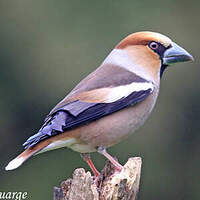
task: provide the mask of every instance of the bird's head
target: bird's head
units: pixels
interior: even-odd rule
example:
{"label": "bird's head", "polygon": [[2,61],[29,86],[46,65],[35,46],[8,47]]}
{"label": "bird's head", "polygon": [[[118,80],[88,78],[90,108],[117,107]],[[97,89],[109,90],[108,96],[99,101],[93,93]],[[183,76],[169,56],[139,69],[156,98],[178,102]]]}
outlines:
{"label": "bird's head", "polygon": [[172,63],[183,62],[193,60],[193,57],[185,50],[181,47],[179,46],[170,39],[167,37],[159,33],[144,31],[146,32],[138,32],[130,35],[120,42],[115,48],[118,49],[125,50],[126,52],[134,63],[138,66],[142,67],[150,74],[155,78],[159,75],[161,76],[165,68],[169,65],[174,64]]}

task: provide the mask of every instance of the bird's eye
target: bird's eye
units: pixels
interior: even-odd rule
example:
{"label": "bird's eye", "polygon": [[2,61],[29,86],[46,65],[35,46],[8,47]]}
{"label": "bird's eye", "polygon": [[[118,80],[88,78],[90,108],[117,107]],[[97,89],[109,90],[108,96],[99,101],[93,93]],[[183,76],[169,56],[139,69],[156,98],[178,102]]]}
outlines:
{"label": "bird's eye", "polygon": [[158,43],[154,42],[151,42],[149,45],[149,47],[153,50],[159,49],[157,48],[159,47]]}

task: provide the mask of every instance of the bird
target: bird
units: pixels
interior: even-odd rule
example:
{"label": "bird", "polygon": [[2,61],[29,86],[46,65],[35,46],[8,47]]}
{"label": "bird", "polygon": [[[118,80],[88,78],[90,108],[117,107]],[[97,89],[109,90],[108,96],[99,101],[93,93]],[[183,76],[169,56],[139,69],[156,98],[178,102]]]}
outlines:
{"label": "bird", "polygon": [[53,108],[47,116],[42,126],[37,133],[30,137],[23,145],[25,150],[13,160],[9,162],[5,169],[10,170],[16,169],[32,156],[48,151],[63,147],[67,147],[81,154],[84,160],[86,161],[96,177],[100,175],[90,157],[90,153],[97,152],[106,157],[114,166],[116,170],[121,171],[124,167],[107,152],[107,148],[116,144],[133,134],[138,128],[142,126],[152,111],[156,102],[159,92],[161,78],[165,69],[175,63],[190,61],[194,60],[193,56],[166,36],[157,32],[145,31],[141,31],[129,35],[119,42],[109,54],[98,68],[81,81],[66,97]]}

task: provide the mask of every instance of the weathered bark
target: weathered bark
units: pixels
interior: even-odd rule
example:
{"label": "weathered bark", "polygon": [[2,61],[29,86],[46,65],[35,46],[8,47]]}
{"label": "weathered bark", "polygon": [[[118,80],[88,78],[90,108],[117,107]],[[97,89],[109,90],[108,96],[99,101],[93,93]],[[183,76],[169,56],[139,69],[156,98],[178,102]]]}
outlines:
{"label": "weathered bark", "polygon": [[136,200],[139,189],[140,176],[141,170],[142,161],[140,157],[135,157],[133,158],[129,158],[128,162],[124,166],[123,170],[120,172],[115,171],[111,163],[109,161],[102,171],[100,176],[98,180],[94,180],[94,178],[90,172],[85,172],[85,170],[81,168],[75,170],[73,174],[73,178],[65,181],[61,183],[61,188],[54,187],[54,200]]}

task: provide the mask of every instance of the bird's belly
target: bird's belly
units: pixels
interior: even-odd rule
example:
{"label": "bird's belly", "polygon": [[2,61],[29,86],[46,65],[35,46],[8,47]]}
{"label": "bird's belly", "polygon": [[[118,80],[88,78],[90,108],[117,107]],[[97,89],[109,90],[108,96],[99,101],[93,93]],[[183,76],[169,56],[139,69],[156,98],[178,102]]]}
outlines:
{"label": "bird's belly", "polygon": [[75,151],[83,153],[87,153],[96,151],[98,146],[108,147],[120,142],[122,140],[126,138],[136,130],[143,124],[150,114],[155,104],[157,98],[158,92],[158,88],[148,97],[142,102],[112,114],[90,123],[71,130],[67,131],[62,134],[55,136],[52,140],[51,144],[46,147],[43,151],[46,151],[62,147],[66,147],[70,148]]}
{"label": "bird's belly", "polygon": [[84,142],[86,145],[87,143],[91,150],[91,147],[95,148],[99,146],[109,147],[117,143],[126,138],[136,130],[143,124],[150,114],[154,106],[156,100],[157,94],[153,96],[152,93],[147,99],[140,103],[131,107],[124,109],[120,111],[107,116],[99,120],[93,122],[87,125],[81,127],[80,132],[80,141]]}

